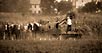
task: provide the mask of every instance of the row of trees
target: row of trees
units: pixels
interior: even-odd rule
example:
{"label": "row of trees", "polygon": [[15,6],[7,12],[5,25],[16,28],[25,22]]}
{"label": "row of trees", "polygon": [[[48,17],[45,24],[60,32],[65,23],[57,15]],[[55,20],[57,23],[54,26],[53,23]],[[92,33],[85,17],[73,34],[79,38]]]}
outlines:
{"label": "row of trees", "polygon": [[28,11],[30,3],[29,5],[29,2],[28,4],[29,0],[0,0],[0,12],[23,12]]}
{"label": "row of trees", "polygon": [[[0,0],[0,12],[25,12],[29,11],[30,6],[31,8],[30,4],[30,0]],[[66,11],[70,10],[72,7],[71,2],[59,2],[59,3],[54,0],[41,0],[41,5],[42,11],[46,14],[54,14],[56,8],[57,10],[57,12],[66,13]]]}
{"label": "row of trees", "polygon": [[[55,8],[56,9],[58,13],[63,14],[67,13],[67,11],[72,10],[73,6],[72,7],[72,2],[67,1],[69,2],[63,1],[59,2],[55,2],[55,0],[42,0],[41,6],[44,12],[48,14],[52,14],[51,13],[53,14],[55,12]],[[97,2],[98,1],[91,1],[93,2],[89,2],[85,4],[85,6],[79,8],[78,10],[81,12],[93,13],[100,12],[102,11],[102,2],[101,1]]]}
{"label": "row of trees", "polygon": [[[70,2],[66,2],[64,1],[58,2],[54,0],[41,0],[41,7],[44,14],[53,14],[57,12],[57,13],[64,14],[68,11],[72,9],[72,3]],[[18,1],[14,0],[0,0],[0,12],[25,12],[29,11],[30,5],[30,0],[16,0]],[[88,3],[83,7],[80,8],[79,11],[84,12],[95,12],[99,10],[102,10],[102,2],[90,2]]]}
{"label": "row of trees", "polygon": [[90,3],[86,3],[84,7],[80,8],[79,11],[84,12],[91,13],[95,13],[97,11],[102,11],[102,2],[88,2]]}
{"label": "row of trees", "polygon": [[64,1],[58,2],[54,0],[42,0],[41,5],[42,8],[45,14],[52,14],[56,12],[57,10],[57,13],[63,14],[67,12],[67,11],[72,9],[72,3],[70,2],[66,2]]}

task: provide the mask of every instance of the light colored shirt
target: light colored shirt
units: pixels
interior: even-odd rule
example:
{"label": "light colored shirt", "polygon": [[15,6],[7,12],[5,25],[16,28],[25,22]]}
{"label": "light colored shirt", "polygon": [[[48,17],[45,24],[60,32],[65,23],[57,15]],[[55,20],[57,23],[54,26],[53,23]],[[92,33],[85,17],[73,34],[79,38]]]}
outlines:
{"label": "light colored shirt", "polygon": [[72,21],[68,16],[67,18],[67,23],[68,25],[72,25]]}

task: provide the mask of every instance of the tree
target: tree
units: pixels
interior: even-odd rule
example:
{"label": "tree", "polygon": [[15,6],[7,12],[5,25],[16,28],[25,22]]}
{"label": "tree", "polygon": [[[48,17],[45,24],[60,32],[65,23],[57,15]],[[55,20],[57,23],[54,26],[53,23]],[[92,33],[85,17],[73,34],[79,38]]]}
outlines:
{"label": "tree", "polygon": [[1,0],[0,3],[0,12],[25,12],[29,10],[29,6],[30,4],[28,0]]}
{"label": "tree", "polygon": [[58,12],[62,13],[60,14],[65,14],[66,13],[70,10],[72,9],[72,3],[70,2],[62,1],[56,4],[56,8],[58,9]]}
{"label": "tree", "polygon": [[86,4],[85,5],[82,9],[87,12],[95,12],[97,9],[97,7],[95,3],[97,2],[90,2]]}
{"label": "tree", "polygon": [[83,12],[88,12],[93,13],[99,10],[102,10],[102,2],[97,2],[93,1],[95,2],[90,2],[85,4],[85,6],[78,10],[81,10]]}
{"label": "tree", "polygon": [[47,14],[51,14],[53,11],[54,5],[54,1],[56,0],[41,0],[41,7],[44,13]]}
{"label": "tree", "polygon": [[73,3],[64,1],[58,2],[54,0],[42,0],[41,2],[41,6],[43,10],[43,12],[47,13],[48,14],[54,14],[55,13],[55,9],[56,10],[62,14],[66,13],[67,11],[72,9],[72,4]]}
{"label": "tree", "polygon": [[97,2],[97,8],[100,10],[102,10],[102,2]]}

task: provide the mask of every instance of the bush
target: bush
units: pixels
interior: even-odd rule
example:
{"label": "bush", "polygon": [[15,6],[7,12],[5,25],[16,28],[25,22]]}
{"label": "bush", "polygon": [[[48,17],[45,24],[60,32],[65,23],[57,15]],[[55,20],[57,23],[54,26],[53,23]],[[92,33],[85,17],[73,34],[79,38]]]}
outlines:
{"label": "bush", "polygon": [[[98,39],[96,38],[101,39],[102,37],[102,20],[101,22],[102,18],[101,19],[102,15],[96,14],[84,13],[86,14],[80,14],[76,17],[79,17],[75,19],[76,23],[75,24],[77,26],[75,26],[77,29],[78,30],[81,32],[84,38],[89,38]],[[74,23],[72,24],[74,25]],[[83,15],[83,16],[82,17],[82,15]]]}
{"label": "bush", "polygon": [[100,11],[98,10],[102,11],[102,2],[88,2],[90,3],[86,3],[84,7],[79,8],[79,11],[83,12],[92,13],[96,13],[96,11]]}
{"label": "bush", "polygon": [[[102,32],[102,20],[101,22],[102,19],[100,15],[88,14],[86,14],[84,19],[83,20],[85,21],[81,21],[81,22],[85,23],[81,26],[85,28],[86,30],[85,31],[86,33],[91,32],[93,34],[91,35],[101,36]],[[83,26],[88,26],[86,27]]]}
{"label": "bush", "polygon": [[57,14],[58,12],[62,14],[68,13],[66,12],[72,9],[72,3],[70,2],[60,1],[62,2],[54,2],[54,0],[43,0],[41,3],[41,9],[42,7],[43,14],[49,14],[47,15],[52,14],[52,15],[56,14],[56,10],[54,9],[57,9]]}
{"label": "bush", "polygon": [[56,4],[56,8],[58,9],[58,12],[62,13],[60,14],[65,14],[66,13],[70,10],[73,8],[71,7],[73,7],[71,2],[67,2],[61,1],[61,2]]}
{"label": "bush", "polygon": [[89,21],[87,22],[89,27],[91,28],[93,33],[99,36],[101,35],[102,31],[102,22],[99,21],[99,20],[95,20],[93,21]]}
{"label": "bush", "polygon": [[97,8],[100,10],[102,10],[102,2],[97,2]]}
{"label": "bush", "polygon": [[95,2],[90,2],[86,4],[85,4],[84,8],[83,6],[81,10],[84,12],[95,12],[97,10],[97,6],[96,6]]}

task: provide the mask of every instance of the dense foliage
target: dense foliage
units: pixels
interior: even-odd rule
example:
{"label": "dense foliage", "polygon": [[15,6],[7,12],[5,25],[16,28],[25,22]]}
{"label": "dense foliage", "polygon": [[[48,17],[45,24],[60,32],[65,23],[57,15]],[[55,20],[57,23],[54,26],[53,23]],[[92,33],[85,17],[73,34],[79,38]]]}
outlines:
{"label": "dense foliage", "polygon": [[65,2],[63,1],[59,3],[56,3],[56,7],[58,10],[58,12],[62,13],[60,14],[65,14],[66,13],[70,10],[72,9],[72,3],[70,2]]}
{"label": "dense foliage", "polygon": [[44,14],[51,14],[53,12],[54,6],[54,0],[41,0],[41,7]]}
{"label": "dense foliage", "polygon": [[96,12],[97,11],[102,11],[102,2],[88,2],[90,3],[86,3],[84,7],[80,8],[79,11],[84,12],[88,12],[89,14],[89,12],[92,13]]}
{"label": "dense foliage", "polygon": [[0,12],[27,12],[29,9],[29,4],[30,6],[29,1],[30,0],[0,0]]}
{"label": "dense foliage", "polygon": [[70,2],[60,1],[62,2],[57,2],[54,0],[42,0],[41,2],[41,6],[44,13],[47,14],[54,14],[56,12],[55,9],[57,10],[57,13],[64,14],[69,10],[73,9],[72,8],[72,3]]}

